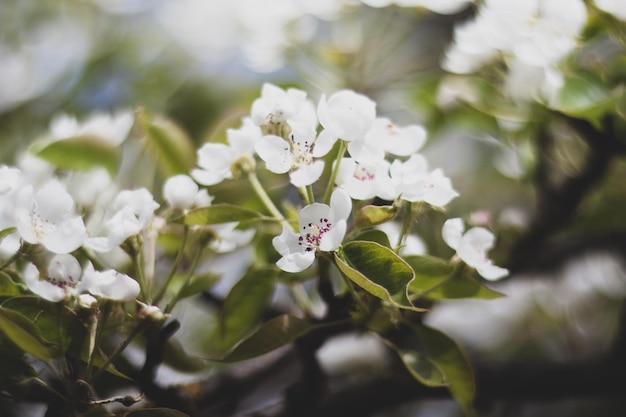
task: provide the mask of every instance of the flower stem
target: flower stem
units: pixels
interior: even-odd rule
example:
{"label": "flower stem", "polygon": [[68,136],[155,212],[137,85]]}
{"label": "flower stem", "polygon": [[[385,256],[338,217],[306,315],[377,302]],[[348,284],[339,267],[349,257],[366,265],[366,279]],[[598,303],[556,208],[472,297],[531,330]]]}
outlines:
{"label": "flower stem", "polygon": [[121,354],[130,343],[138,334],[143,327],[145,321],[140,321],[133,329],[129,335],[107,359],[103,365],[99,367],[97,371],[93,375],[92,380],[95,380],[113,361],[119,354]]}
{"label": "flower stem", "polygon": [[204,247],[203,245],[199,245],[192,264],[183,283],[178,292],[166,307],[164,311],[165,314],[169,314],[180,299],[183,291],[188,285],[190,281],[194,274],[202,254]]}
{"label": "flower stem", "polygon": [[252,172],[248,172],[247,176],[254,190],[257,195],[261,200],[265,206],[275,218],[281,221],[285,221],[285,218],[282,214],[274,204],[266,192],[264,188],[258,179],[256,173]]}
{"label": "flower stem", "polygon": [[156,305],[162,298],[164,296],[167,289],[170,285],[180,262],[182,258],[186,244],[188,236],[189,226],[185,225],[183,230],[183,234],[181,244],[179,250],[175,259],[172,265],[169,273],[165,283],[153,300],[153,304]]}
{"label": "flower stem", "polygon": [[299,190],[302,197],[307,205],[311,204],[315,202],[314,194],[313,193],[312,187],[313,186],[309,185],[305,187],[300,187]]}
{"label": "flower stem", "polygon": [[343,157],[347,149],[347,142],[340,139],[340,146],[332,169],[330,178],[329,179],[328,184],[323,197],[323,201],[325,204],[329,204],[332,191],[334,187],[335,181],[337,177],[340,164],[341,160]]}

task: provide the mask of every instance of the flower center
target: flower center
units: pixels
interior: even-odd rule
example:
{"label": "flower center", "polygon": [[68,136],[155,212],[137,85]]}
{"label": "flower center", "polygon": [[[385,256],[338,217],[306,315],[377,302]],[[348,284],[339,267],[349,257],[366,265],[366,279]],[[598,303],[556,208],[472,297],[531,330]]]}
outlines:
{"label": "flower center", "polygon": [[61,278],[58,278],[48,277],[48,281],[52,284],[58,287],[63,289],[70,288],[75,288],[77,284],[77,280],[74,280],[73,276],[69,275],[69,276]]}
{"label": "flower center", "polygon": [[371,170],[367,168],[362,165],[358,165],[355,169],[353,175],[354,178],[360,181],[369,181],[374,180],[375,176],[374,172]]}
{"label": "flower center", "polygon": [[298,166],[303,165],[310,165],[313,160],[313,154],[314,142],[309,142],[308,140],[300,141],[296,140],[293,134],[290,135],[292,153],[294,157],[294,165]]}
{"label": "flower center", "polygon": [[33,211],[32,218],[32,224],[33,228],[38,240],[40,240],[46,235],[52,232],[56,229],[56,224],[50,220],[42,218],[37,212],[38,211]]}
{"label": "flower center", "polygon": [[332,225],[328,218],[321,218],[315,223],[311,222],[301,228],[303,229],[297,243],[301,246],[304,246],[307,251],[313,250],[319,247],[323,235],[331,229]]}

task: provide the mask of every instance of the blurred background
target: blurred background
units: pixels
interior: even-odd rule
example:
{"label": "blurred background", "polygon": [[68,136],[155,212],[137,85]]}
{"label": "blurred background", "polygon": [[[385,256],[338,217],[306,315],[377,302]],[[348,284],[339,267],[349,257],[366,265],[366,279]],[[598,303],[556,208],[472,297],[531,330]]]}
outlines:
{"label": "blurred background", "polygon": [[[398,124],[424,124],[430,135],[423,151],[433,168],[441,166],[461,195],[444,213],[432,212],[416,228],[429,254],[450,256],[435,227],[446,217],[463,216],[472,224],[493,226],[499,233],[499,247],[491,254],[497,264],[509,267],[513,273],[506,281],[488,285],[507,296],[494,300],[461,300],[441,302],[426,315],[426,322],[445,331],[463,347],[475,368],[481,414],[491,416],[623,416],[626,412],[626,378],[624,308],[626,293],[626,243],[623,96],[613,94],[625,80],[624,21],[597,11],[589,0],[588,25],[577,34],[578,47],[565,66],[572,72],[600,74],[601,85],[608,93],[589,104],[606,103],[598,123],[535,99],[520,102],[507,97],[501,82],[508,63],[505,58],[471,78],[455,77],[441,66],[455,35],[455,27],[476,17],[480,5],[470,1],[416,2],[409,7],[383,1],[331,0],[206,1],[198,0],[52,0],[44,1],[3,0],[0,4],[0,164],[16,164],[33,139],[48,135],[52,118],[63,113],[82,119],[93,113],[145,107],[176,122],[198,146],[223,134],[227,127],[237,126],[264,82],[301,88],[314,99],[342,88],[353,88],[377,101],[377,113],[391,118]],[[444,393],[427,390],[367,415],[386,416],[456,416],[462,413]],[[320,353],[331,366],[337,366],[343,343],[365,346],[366,340],[339,341]],[[341,364],[355,371],[366,364],[358,356]],[[615,140],[615,146],[597,146]]]}

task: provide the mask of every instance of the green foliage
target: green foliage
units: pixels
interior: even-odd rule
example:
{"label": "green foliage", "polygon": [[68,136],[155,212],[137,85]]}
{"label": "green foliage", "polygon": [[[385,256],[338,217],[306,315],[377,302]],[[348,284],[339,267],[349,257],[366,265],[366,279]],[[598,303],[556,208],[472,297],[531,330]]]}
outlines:
{"label": "green foliage", "polygon": [[352,241],[343,246],[340,253],[335,255],[335,262],[342,273],[357,285],[373,295],[399,308],[417,311],[424,311],[423,309],[413,306],[408,297],[408,285],[414,277],[411,267],[401,258],[390,249],[375,242],[367,241]]}
{"label": "green foliage", "polygon": [[606,113],[610,112],[626,99],[625,93],[626,89],[623,84],[614,88],[610,88],[596,76],[589,74],[577,74],[566,77],[564,87],[560,90],[555,102],[551,106],[556,110],[573,117],[588,120],[596,126],[601,128],[601,120]]}
{"label": "green foliage", "polygon": [[204,225],[257,220],[263,217],[261,213],[236,205],[223,203],[195,209],[191,210],[182,217],[182,222],[187,225]]}
{"label": "green foliage", "polygon": [[4,335],[0,333],[0,369],[3,369],[0,373],[0,389],[5,388],[9,388],[29,378],[34,377],[38,374],[25,357],[23,351],[10,345],[9,339],[5,339]]}
{"label": "green foliage", "polygon": [[355,227],[360,228],[375,226],[386,222],[394,218],[398,212],[398,207],[394,205],[388,206],[381,206],[367,205],[362,208],[356,213],[355,220]]}
{"label": "green foliage", "polygon": [[219,328],[222,351],[226,351],[247,334],[260,320],[274,291],[276,273],[273,269],[249,270],[233,287],[226,298],[219,317]]}
{"label": "green foliage", "polygon": [[30,152],[60,168],[82,171],[86,171],[98,167],[106,168],[109,173],[114,176],[119,164],[121,157],[121,153],[120,149],[104,139],[96,136],[80,136],[76,137],[64,139],[40,145],[34,145]]}
{"label": "green foliage", "polygon": [[145,134],[145,146],[148,152],[152,154],[165,177],[171,176],[177,174],[187,174],[194,167],[195,161],[195,148],[193,142],[181,128],[172,121],[161,116],[152,116],[144,109],[140,109],[138,113],[138,120]]}
{"label": "green foliage", "polygon": [[416,331],[430,358],[435,365],[441,370],[453,396],[468,416],[474,415],[473,404],[476,389],[473,372],[467,359],[456,343],[449,337],[440,331],[424,325],[417,325]]}
{"label": "green foliage", "polygon": [[220,358],[211,359],[223,362],[235,362],[253,358],[272,351],[289,343],[315,328],[316,327],[305,320],[286,314],[270,319],[253,332],[237,344],[228,352]]}
{"label": "green foliage", "polygon": [[501,294],[482,285],[476,278],[476,272],[468,268],[460,268],[454,269],[450,264],[443,260],[432,256],[421,256],[415,255],[404,258],[415,272],[415,279],[409,284],[410,298],[424,298],[432,300],[439,300],[465,298],[469,298],[492,299],[501,297]]}
{"label": "green foliage", "polygon": [[16,311],[11,310],[0,306],[0,330],[16,345],[25,352],[31,354],[40,359],[46,361],[51,359],[52,355],[46,343],[39,333],[34,324],[25,316]]}

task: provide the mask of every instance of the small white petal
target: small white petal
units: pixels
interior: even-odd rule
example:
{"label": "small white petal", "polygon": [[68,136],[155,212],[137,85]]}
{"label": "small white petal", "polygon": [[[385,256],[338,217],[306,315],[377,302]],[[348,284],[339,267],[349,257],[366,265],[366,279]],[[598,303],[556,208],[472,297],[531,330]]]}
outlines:
{"label": "small white petal", "polygon": [[445,221],[442,228],[442,237],[446,244],[453,249],[457,249],[458,244],[463,236],[464,228],[464,224],[462,218],[453,218]]}

